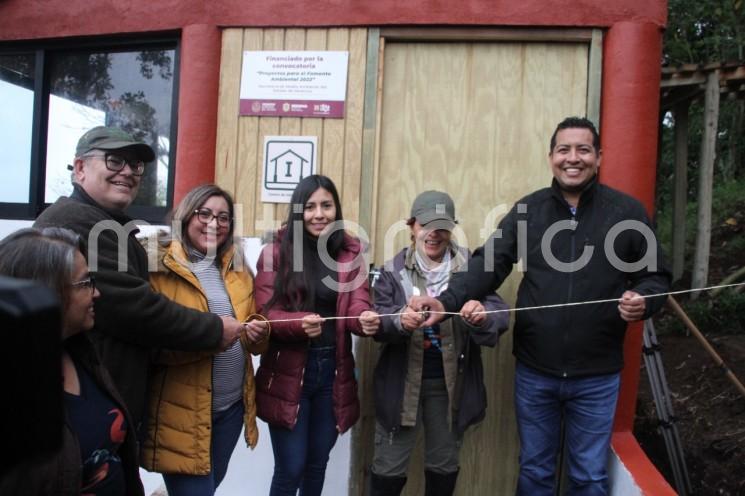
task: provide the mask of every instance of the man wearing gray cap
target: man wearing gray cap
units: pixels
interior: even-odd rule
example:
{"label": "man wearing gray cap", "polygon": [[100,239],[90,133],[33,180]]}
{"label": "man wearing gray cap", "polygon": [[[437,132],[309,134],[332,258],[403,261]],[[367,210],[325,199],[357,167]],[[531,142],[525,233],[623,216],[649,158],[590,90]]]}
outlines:
{"label": "man wearing gray cap", "polygon": [[156,347],[190,351],[212,351],[227,347],[239,338],[244,326],[232,317],[222,317],[193,310],[175,303],[150,290],[146,252],[135,237],[137,229],[124,211],[135,199],[146,164],[156,159],[150,145],[137,141],[121,129],[99,126],[88,131],[78,141],[73,168],[73,193],[68,197],[61,197],[37,218],[34,227],[56,226],[68,228],[79,234],[87,247],[88,256],[101,296],[95,303],[96,323],[92,336],[103,360],[139,428],[144,413],[150,354]]}

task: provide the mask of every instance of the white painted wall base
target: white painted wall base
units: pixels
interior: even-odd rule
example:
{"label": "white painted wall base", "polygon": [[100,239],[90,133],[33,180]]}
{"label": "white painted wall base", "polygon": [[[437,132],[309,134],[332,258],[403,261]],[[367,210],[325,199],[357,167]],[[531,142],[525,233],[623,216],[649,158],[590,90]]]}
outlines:
{"label": "white painted wall base", "polygon": [[634,480],[631,474],[621,461],[615,452],[611,448],[608,463],[608,471],[610,482],[611,496],[640,496],[643,494],[641,490]]}
{"label": "white painted wall base", "polygon": [[[226,477],[216,492],[216,496],[251,495],[265,495],[269,494],[274,465],[274,461],[268,427],[266,423],[259,421],[259,442],[255,450],[251,451],[246,445],[242,434],[232,456]],[[347,432],[339,438],[331,453],[326,475],[323,496],[338,496],[348,494],[350,458],[350,445],[351,433]],[[141,469],[140,472],[146,496],[152,495],[162,483],[162,477],[156,473],[151,473]]]}

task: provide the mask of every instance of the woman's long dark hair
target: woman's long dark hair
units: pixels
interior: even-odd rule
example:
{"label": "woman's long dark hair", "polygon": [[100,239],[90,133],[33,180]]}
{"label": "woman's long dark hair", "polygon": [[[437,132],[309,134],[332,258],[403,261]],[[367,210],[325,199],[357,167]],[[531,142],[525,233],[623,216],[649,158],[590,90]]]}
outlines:
{"label": "woman's long dark hair", "polygon": [[[316,256],[311,253],[318,250],[318,244],[304,229],[304,213],[305,205],[314,192],[321,188],[325,189],[332,195],[336,208],[336,221],[343,221],[342,209],[337,189],[331,179],[322,175],[312,175],[302,179],[292,194],[287,220],[282,231],[278,264],[279,269],[275,279],[273,296],[264,307],[265,312],[277,303],[292,311],[307,311],[313,309],[315,301],[315,286],[319,277],[318,267],[313,263],[307,262]],[[322,235],[319,239],[323,245],[322,240],[327,237],[326,247],[330,256],[335,259],[344,243],[344,231],[339,229],[328,235]],[[302,268],[295,271],[293,251],[296,243],[302,243]],[[296,239],[296,233],[302,233],[300,239]]]}

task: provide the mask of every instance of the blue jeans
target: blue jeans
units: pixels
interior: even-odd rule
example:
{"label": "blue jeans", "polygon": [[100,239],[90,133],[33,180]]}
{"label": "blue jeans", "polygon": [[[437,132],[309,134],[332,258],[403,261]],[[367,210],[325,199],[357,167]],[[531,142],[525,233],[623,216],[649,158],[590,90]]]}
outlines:
{"label": "blue jeans", "polygon": [[213,412],[211,434],[211,470],[209,474],[205,475],[171,474],[164,474],[163,477],[169,496],[212,496],[223,479],[227,471],[229,461],[244,424],[244,409],[243,400],[240,400],[227,409],[221,412]]}
{"label": "blue jeans", "polygon": [[292,430],[273,426],[269,426],[275,461],[275,467],[269,496],[295,496],[299,487],[301,496],[321,496],[329,454],[337,439],[338,435],[333,407],[332,393],[336,367],[335,360],[335,347],[309,348],[304,376],[297,421]]}
{"label": "blue jeans", "polygon": [[613,421],[620,383],[620,373],[576,378],[558,378],[541,373],[518,362],[516,367],[515,384],[515,400],[516,416],[521,446],[517,495],[553,496],[556,479],[556,463],[559,450],[562,416],[564,420],[567,452],[568,495],[608,495],[608,480],[606,468]]}

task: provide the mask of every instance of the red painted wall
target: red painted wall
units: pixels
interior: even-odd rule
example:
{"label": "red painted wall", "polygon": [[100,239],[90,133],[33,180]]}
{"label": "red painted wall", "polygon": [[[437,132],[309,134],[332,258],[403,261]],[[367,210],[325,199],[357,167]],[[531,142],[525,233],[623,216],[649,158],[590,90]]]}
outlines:
{"label": "red painted wall", "polygon": [[221,32],[216,26],[199,24],[184,27],[181,39],[180,85],[178,107],[178,129],[174,205],[190,190],[197,185],[214,180],[214,159],[215,155],[221,43]]}
{"label": "red painted wall", "polygon": [[247,2],[239,0],[129,0],[120,2],[96,0],[1,0],[0,5],[0,39],[26,39],[179,29],[189,25],[242,26],[280,26],[441,25],[569,26],[608,27],[620,21],[649,22],[660,25],[666,23],[666,0],[509,0],[379,0],[367,2],[356,0],[272,0]]}
{"label": "red painted wall", "polygon": [[[620,22],[613,25],[608,31],[604,41],[601,132],[603,153],[603,163],[600,169],[601,181],[636,197],[642,201],[651,215],[654,198],[656,174],[661,42],[661,28],[654,23]],[[632,430],[641,361],[641,324],[637,323],[629,326],[626,339],[625,368],[622,377],[622,389],[615,421],[615,430]]]}
{"label": "red painted wall", "polygon": [[[658,134],[660,67],[662,37],[661,26],[652,22],[622,21],[616,23],[607,31],[604,41],[601,111],[601,130],[603,154],[603,163],[600,169],[600,181],[639,198],[652,216],[655,190]],[[640,372],[642,339],[642,323],[635,323],[628,326],[624,349],[625,366],[621,378],[621,388],[614,424],[613,449],[633,476],[644,495],[669,496],[677,494],[650,462],[632,435]]]}
{"label": "red painted wall", "polygon": [[625,466],[633,476],[642,494],[646,496],[675,496],[677,493],[669,483],[665,480],[651,463],[630,432],[626,431],[620,431],[613,434],[611,443],[613,449],[616,453],[624,462]]}

